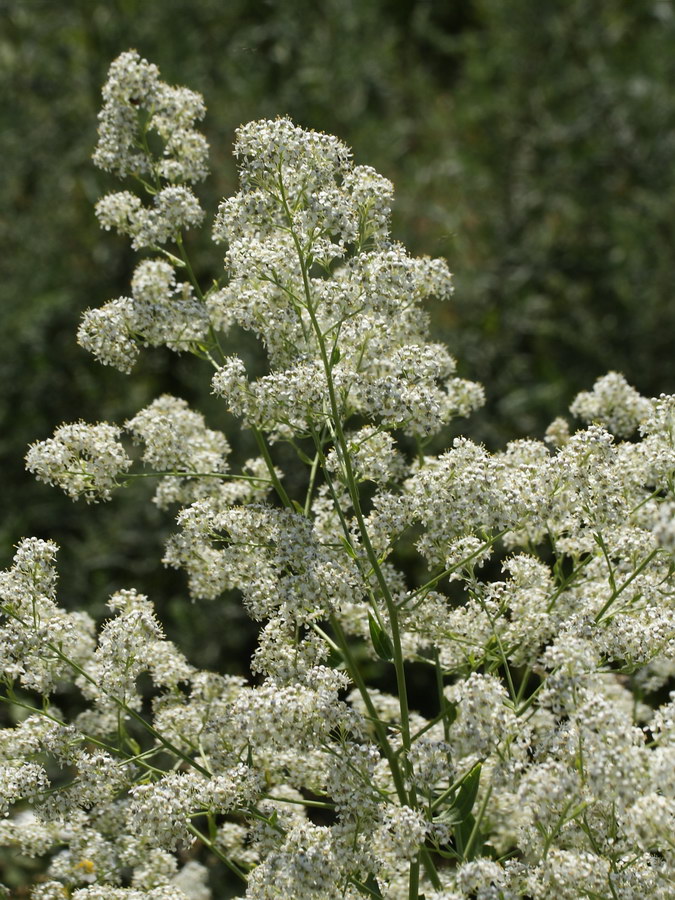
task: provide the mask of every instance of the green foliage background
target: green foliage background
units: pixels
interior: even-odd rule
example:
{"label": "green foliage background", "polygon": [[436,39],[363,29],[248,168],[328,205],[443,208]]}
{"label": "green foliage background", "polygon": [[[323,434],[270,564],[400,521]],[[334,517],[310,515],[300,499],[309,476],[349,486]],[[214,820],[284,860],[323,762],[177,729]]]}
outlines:
{"label": "green foliage background", "polygon": [[[670,0],[568,0],[564,2],[481,0],[174,0],[6,0],[0,3],[0,381],[0,484],[3,512],[0,528],[0,563],[9,563],[13,544],[23,535],[55,538],[61,545],[62,603],[101,615],[109,592],[134,585],[155,599],[167,630],[199,664],[234,671],[245,669],[252,638],[237,604],[213,604],[206,615],[193,615],[181,578],[157,564],[172,523],[146,502],[152,485],[138,485],[101,507],[77,505],[23,473],[23,456],[30,441],[47,438],[61,421],[124,420],[165,390],[184,397],[208,414],[210,426],[232,429],[208,391],[208,376],[193,360],[150,351],[130,379],[98,365],[75,344],[75,331],[82,311],[126,292],[135,258],[125,241],[99,231],[92,208],[99,195],[115,187],[91,163],[101,85],[112,58],[131,46],[159,65],[164,79],[202,91],[209,109],[204,127],[211,144],[214,176],[198,190],[209,213],[236,187],[231,145],[235,126],[250,119],[288,114],[302,125],[337,134],[353,147],[357,162],[373,165],[396,185],[395,235],[414,252],[446,256],[456,276],[456,301],[434,311],[435,327],[459,359],[461,375],[484,382],[489,399],[485,412],[454,427],[494,446],[527,433],[538,436],[577,394],[609,369],[618,369],[645,394],[675,391],[673,268],[675,185],[675,4]],[[204,281],[219,268],[221,252],[203,234],[190,247]],[[237,456],[253,452],[246,435],[232,438]]]}

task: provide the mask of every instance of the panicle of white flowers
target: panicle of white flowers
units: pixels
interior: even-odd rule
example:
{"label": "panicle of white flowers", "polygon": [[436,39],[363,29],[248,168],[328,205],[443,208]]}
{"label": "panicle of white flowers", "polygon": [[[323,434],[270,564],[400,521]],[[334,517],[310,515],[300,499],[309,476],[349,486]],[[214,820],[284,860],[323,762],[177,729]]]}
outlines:
{"label": "panicle of white flowers", "polygon": [[192,286],[185,282],[177,284],[175,271],[171,265],[162,260],[145,260],[137,266],[132,279],[132,295],[134,302],[134,331],[143,337],[144,342],[152,346],[166,345],[170,349],[179,351],[192,342],[203,340],[208,330],[208,321],[203,305],[195,296]]}
{"label": "panicle of white flowers", "polygon": [[407,868],[406,864],[417,852],[425,837],[428,827],[423,815],[407,806],[390,806],[383,812],[379,826],[374,836],[373,848],[385,880],[391,879],[402,866]]}
{"label": "panicle of white flowers", "polygon": [[111,301],[100,308],[86,311],[78,331],[78,342],[101,362],[126,373],[130,372],[138,356],[140,346],[165,346],[178,353],[204,341],[209,331],[209,321],[203,304],[195,295],[192,286],[186,282],[177,283],[174,267],[164,260],[145,260],[136,267],[132,281],[132,298],[124,297]]}
{"label": "panicle of white flowers", "polygon": [[21,799],[25,800],[33,798],[49,786],[49,782],[46,771],[38,764],[25,762],[17,764],[0,764],[0,814],[5,816],[12,805]]}
{"label": "panicle of white flowers", "polygon": [[162,395],[126,422],[125,426],[137,440],[145,445],[143,461],[158,470],[180,473],[160,481],[154,500],[161,508],[175,502],[187,504],[217,487],[217,479],[192,477],[201,475],[215,476],[226,471],[230,447],[224,435],[206,427],[203,415],[190,410],[186,401],[169,395]]}
{"label": "panicle of white flowers", "polygon": [[554,419],[549,425],[546,430],[544,440],[555,448],[561,448],[569,439],[570,434],[568,421],[564,417],[560,416]]}
{"label": "panicle of white flowers", "polygon": [[204,212],[197,198],[190,189],[182,185],[168,185],[155,193],[152,207],[145,207],[138,196],[128,191],[113,193],[102,198],[96,205],[96,214],[102,228],[107,231],[114,229],[120,234],[130,236],[133,249],[155,248],[179,237],[183,231],[200,225],[204,217]]}
{"label": "panicle of white flowers", "polygon": [[570,408],[571,413],[586,422],[597,422],[619,437],[629,437],[644,422],[650,411],[650,402],[628,384],[624,376],[616,372],[611,372],[596,381],[591,392],[583,392],[577,395]]}
{"label": "panicle of white flowers", "polygon": [[333,829],[315,825],[309,822],[302,822],[291,830],[279,848],[269,854],[261,865],[254,870],[249,880],[247,896],[251,900],[281,900],[291,897],[301,900],[312,900],[319,897],[329,900],[339,900],[346,895],[348,874],[354,866],[355,853],[344,843],[336,841]]}
{"label": "panicle of white flowers", "polygon": [[[97,166],[121,178],[134,176],[151,198],[149,206],[131,189],[107,194],[96,204],[96,213],[102,228],[130,236],[133,248],[159,251],[169,241],[181,243],[183,232],[200,225],[205,213],[188,184],[203,179],[208,171],[208,143],[193,125],[204,116],[205,108],[202,96],[184,87],[172,87],[160,80],[158,68],[140,57],[137,51],[128,51],[113,62],[103,91],[104,105],[99,118],[99,141],[93,158]],[[178,352],[204,340],[211,326],[202,300],[188,283],[177,283],[174,268],[165,260],[144,260],[137,268],[132,284],[132,297],[116,298],[98,309],[86,310],[78,334],[79,343],[101,362],[127,373],[133,368],[140,346],[166,346]],[[164,147],[159,158],[151,152],[148,137],[156,136]],[[185,265],[177,257],[167,254],[174,263]]]}
{"label": "panicle of white flowers", "polygon": [[[388,432],[372,426],[365,427],[347,436],[347,445],[350,455],[355,476],[360,481],[370,480],[376,483],[386,483],[391,480],[399,480],[406,470],[405,458],[396,450],[393,436]],[[338,456],[334,448],[328,455],[327,466],[340,477],[341,470]]]}
{"label": "panicle of white flowers", "polygon": [[166,564],[187,569],[190,579],[191,590],[197,596],[215,597],[228,587],[242,590],[245,605],[255,619],[271,617],[278,608],[297,621],[307,621],[323,617],[343,600],[351,601],[357,576],[353,562],[339,549],[319,540],[307,518],[295,512],[254,505],[219,510],[215,500],[196,501],[179,515],[178,520],[181,530],[170,539],[165,557]]}
{"label": "panicle of white flowers", "polygon": [[[373,895],[392,900],[543,900],[589,896],[606,900],[671,899],[675,877],[675,694],[665,697],[675,678],[674,546],[675,396],[644,399],[617,373],[609,373],[571,406],[585,426],[573,434],[564,419],[555,419],[543,440],[516,440],[497,453],[459,436],[439,455],[425,454],[424,438],[482,403],[482,387],[455,377],[455,362],[441,345],[430,342],[422,301],[451,294],[451,276],[442,260],[414,259],[389,236],[392,185],[367,166],[353,166],[349,149],[336,138],[301,129],[287,119],[249,123],[236,133],[241,191],[219,207],[213,238],[226,244],[227,283],[203,294],[187,261],[180,232],[201,217],[184,184],[203,175],[206,147],[193,125],[204,112],[199,95],[161,83],[158,70],[132,51],[114,62],[104,94],[97,162],[113,174],[138,176],[154,196],[148,208],[130,191],[103,198],[98,217],[145,248],[175,238],[191,283],[177,283],[178,256],[145,259],[134,272],[131,294],[85,314],[79,340],[101,361],[129,372],[142,344],[190,350],[216,364],[212,389],[256,435],[261,453],[236,476],[228,469],[229,442],[183,401],[165,394],[132,417],[125,426],[160,479],[156,503],[183,505],[164,562],[186,572],[193,599],[214,599],[234,588],[261,631],[251,662],[252,679],[197,670],[165,636],[149,599],[133,590],[118,590],[109,601],[113,616],[97,631],[87,615],[56,605],[55,545],[32,538],[19,544],[12,569],[0,575],[0,652],[4,701],[28,708],[19,723],[0,729],[0,841],[29,855],[50,855],[45,882],[32,889],[35,900],[210,900],[209,870],[191,857],[218,859],[245,883],[239,894],[253,900],[341,900]],[[28,468],[74,497],[105,499],[130,464],[114,426],[65,425],[28,451]],[[234,326],[254,332],[268,352],[268,373],[249,379],[242,358],[223,353],[214,332]],[[268,441],[287,441],[309,474],[287,478],[275,467]],[[79,698],[72,722],[49,699],[65,685]],[[150,129],[165,143],[162,159],[152,157],[143,138]],[[410,677],[427,690],[425,716],[415,707]],[[399,564],[403,554],[413,560],[414,582]]]}
{"label": "panicle of white flowers", "polygon": [[77,611],[68,613],[58,607],[55,601],[56,574],[53,563],[57,548],[53,543],[34,539],[26,539],[18,546],[12,568],[0,574],[0,655],[4,677],[11,680],[16,679],[23,687],[46,696],[54,690],[58,682],[73,675],[67,659],[81,662],[89,658],[93,650],[94,621],[85,613]]}
{"label": "panicle of white flowers", "polygon": [[[122,178],[128,175],[158,175],[171,182],[193,182],[203,179],[208,172],[208,144],[202,135],[194,129],[194,122],[204,117],[205,107],[202,96],[186,88],[171,87],[160,80],[158,68],[140,57],[134,50],[121,54],[111,65],[103,91],[104,104],[99,117],[99,140],[94,155],[94,161],[97,166]],[[157,160],[152,157],[147,144],[147,134],[155,131],[165,142],[163,156]]]}
{"label": "panicle of white flowers", "polygon": [[118,485],[118,477],[131,466],[131,461],[119,440],[121,429],[106,422],[92,425],[81,422],[57,427],[54,437],[31,445],[26,456],[26,466],[39,480],[61,487],[73,500],[83,496],[86,501],[109,500],[112,490]]}
{"label": "panicle of white flowers", "polygon": [[82,347],[92,353],[97,360],[105,365],[109,365],[127,374],[131,371],[138,357],[139,349],[134,337],[135,311],[132,298],[121,297],[108,303],[97,309],[90,309],[85,312],[77,334],[78,342]]}
{"label": "panicle of white flowers", "polygon": [[[242,419],[281,436],[323,424],[335,405],[343,418],[356,412],[390,427],[397,426],[412,434],[430,434],[455,415],[465,415],[484,401],[480,387],[453,377],[454,362],[440,345],[426,343],[427,322],[418,304],[431,294],[443,299],[451,293],[451,278],[442,260],[411,259],[400,245],[390,242],[388,221],[392,187],[371,170],[352,166],[348,149],[334,138],[299,128],[286,119],[253,123],[239,130],[234,150],[240,159],[241,192],[221,205],[214,229],[214,240],[228,242],[226,264],[231,278],[227,287],[206,299],[213,323],[224,330],[235,323],[259,335],[270,357],[271,374],[249,383],[240,359],[229,359],[213,379],[214,389]],[[336,388],[330,404],[327,380],[329,374]]]}

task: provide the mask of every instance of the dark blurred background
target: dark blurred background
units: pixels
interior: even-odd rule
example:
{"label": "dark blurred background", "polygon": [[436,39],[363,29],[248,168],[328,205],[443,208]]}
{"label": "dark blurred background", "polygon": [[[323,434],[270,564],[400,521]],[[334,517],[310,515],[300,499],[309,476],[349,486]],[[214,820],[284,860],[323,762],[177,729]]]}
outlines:
{"label": "dark blurred background", "polygon": [[[23,456],[30,441],[48,437],[61,421],[124,420],[162,391],[173,391],[208,412],[211,426],[221,426],[205,372],[190,358],[148,351],[131,378],[99,366],[75,342],[80,312],[126,292],[135,259],[125,240],[99,231],[92,210],[97,197],[118,185],[91,166],[101,85],[111,59],[132,46],[159,65],[164,79],[202,91],[209,107],[204,127],[212,147],[213,178],[197,188],[209,214],[236,185],[231,150],[234,127],[251,119],[289,113],[299,124],[337,134],[354,148],[355,161],[372,165],[394,181],[397,191],[394,234],[414,252],[446,256],[456,276],[455,300],[434,310],[435,329],[457,355],[462,375],[484,382],[489,400],[484,412],[454,426],[493,447],[526,433],[536,435],[599,375],[616,368],[648,395],[675,389],[673,274],[675,175],[675,5],[669,0],[570,0],[563,2],[480,0],[268,0],[67,0],[6,0],[0,5],[1,313],[0,344],[1,562],[9,562],[13,544],[23,535],[51,536],[61,544],[62,603],[100,613],[110,590],[134,584],[159,601],[169,632],[188,634],[204,665],[223,661],[223,647],[237,641],[236,611],[214,607],[203,626],[186,605],[183,578],[157,565],[172,518],[144,502],[152,485],[139,485],[101,506],[78,505],[24,473]],[[190,247],[204,281],[218,272],[222,254],[205,231]],[[243,456],[252,449],[245,436],[232,441]]]}
{"label": "dark blurred background", "polygon": [[[124,240],[99,231],[92,208],[100,194],[119,187],[91,165],[101,87],[111,60],[130,47],[159,65],[164,79],[203,92],[209,109],[203,128],[212,146],[213,177],[197,189],[209,213],[237,186],[230,148],[237,124],[287,113],[300,124],[336,134],[353,147],[356,162],[370,164],[394,181],[397,193],[393,233],[415,253],[446,256],[456,277],[455,301],[433,310],[435,331],[457,355],[461,375],[484,382],[488,399],[485,411],[455,425],[443,442],[461,431],[496,448],[515,436],[541,436],[547,424],[608,369],[620,370],[644,394],[675,391],[673,274],[675,175],[675,4],[669,0],[444,0],[161,0],[5,0],[0,3],[0,488],[2,499],[0,565],[9,564],[13,544],[25,534],[52,538],[61,544],[61,601],[67,608],[86,608],[99,617],[110,591],[133,585],[153,597],[168,631],[198,664],[235,672],[246,666],[251,636],[237,603],[216,603],[194,616],[181,576],[158,565],[173,519],[147,502],[153,486],[144,482],[101,506],[78,505],[23,472],[26,445],[49,436],[61,421],[123,421],[165,390],[178,394],[207,413],[211,427],[224,427],[218,404],[209,396],[208,373],[191,359],[157,351],[146,352],[131,378],[99,366],[75,342],[81,312],[127,292],[135,257]],[[205,283],[220,270],[222,253],[205,231],[191,241],[190,251]],[[247,436],[230,436],[239,458],[253,452]]]}

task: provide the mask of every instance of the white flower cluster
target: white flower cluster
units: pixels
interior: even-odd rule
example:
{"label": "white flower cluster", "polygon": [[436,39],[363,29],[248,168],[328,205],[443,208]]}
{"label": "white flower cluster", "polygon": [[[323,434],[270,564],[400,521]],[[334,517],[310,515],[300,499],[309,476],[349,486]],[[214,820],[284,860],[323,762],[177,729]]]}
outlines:
{"label": "white flower cluster", "polygon": [[628,384],[620,373],[611,372],[596,381],[592,392],[582,392],[575,399],[570,409],[571,413],[586,422],[597,422],[619,437],[628,437],[635,432],[649,414],[650,408],[649,401]]}
{"label": "white flower cluster", "polygon": [[128,191],[113,193],[102,198],[96,205],[96,214],[102,228],[107,231],[114,229],[119,233],[131,237],[133,249],[155,248],[177,238],[182,231],[198,226],[203,220],[204,212],[195,196],[190,189],[180,185],[171,185],[162,188],[154,194],[152,207],[145,207],[138,196]]}
{"label": "white flower cluster", "polygon": [[33,444],[26,455],[26,466],[39,480],[59,486],[73,499],[83,496],[88,501],[109,499],[113,488],[117,485],[117,478],[131,466],[131,461],[119,440],[121,429],[106,423],[90,425],[83,422],[60,426],[55,430],[53,438]]}
{"label": "white flower cluster", "polygon": [[33,538],[24,540],[18,545],[13,567],[0,576],[0,595],[3,615],[0,633],[0,653],[4,678],[17,681],[24,688],[46,694],[50,692],[58,682],[71,676],[72,672],[64,657],[79,663],[90,658],[94,644],[94,623],[85,612],[65,613],[55,603],[56,577],[54,563],[57,547],[52,543]]}
{"label": "white flower cluster", "polygon": [[451,294],[451,278],[443,260],[414,259],[388,237],[392,186],[369,168],[352,167],[349,150],[335,138],[302,130],[286,119],[250,123],[238,131],[235,152],[240,160],[241,192],[221,205],[213,232],[215,240],[227,242],[228,286],[206,300],[214,324],[224,330],[235,323],[258,334],[270,356],[271,374],[249,383],[240,359],[228,359],[213,380],[214,390],[226,399],[233,412],[247,421],[281,436],[323,425],[327,416],[338,413],[345,420],[354,412],[415,435],[433,432],[455,415],[466,415],[484,400],[480,386],[453,377],[454,363],[443,346],[426,342],[427,321],[418,304],[430,295],[445,298]]}
{"label": "white flower cluster", "polygon": [[[133,590],[117,591],[109,602],[114,615],[97,631],[88,615],[58,608],[53,544],[32,538],[19,544],[13,568],[0,576],[0,646],[2,701],[14,705],[16,724],[0,729],[0,841],[26,855],[48,856],[46,879],[32,888],[34,900],[203,900],[222,895],[227,870],[248,900],[422,900],[671,899],[675,882],[675,563],[675,396],[645,399],[613,372],[572,404],[587,426],[572,434],[564,419],[555,420],[544,441],[519,439],[495,454],[462,437],[437,456],[407,454],[400,432],[422,437],[481,402],[481,388],[453,377],[454,362],[440,345],[429,343],[421,300],[450,293],[449,273],[441,261],[413,259],[388,238],[391,185],[367,167],[354,167],[345,145],[282,120],[250,123],[237,133],[242,191],[221,207],[213,234],[227,243],[228,285],[198,302],[165,261],[142,262],[134,276],[133,297],[112,302],[108,319],[89,314],[84,332],[98,357],[129,369],[138,339],[176,347],[205,338],[206,310],[218,329],[236,323],[258,334],[269,354],[270,373],[250,382],[241,361],[209,343],[215,390],[256,434],[261,455],[236,476],[227,470],[228,442],[180,399],[163,395],[126,423],[147,465],[164,470],[156,502],[183,504],[164,561],[186,571],[193,597],[215,599],[233,588],[261,630],[251,663],[252,680],[198,670],[165,638],[150,601]],[[67,425],[28,452],[29,468],[74,496],[105,499],[130,463],[113,425]],[[167,138],[178,119],[189,130],[196,106],[177,90],[169,104],[154,67],[126,53],[112,70],[102,134],[113,157],[113,130],[133,132],[137,107],[160,117],[155,126]],[[132,145],[119,139],[111,170],[148,174]],[[298,469],[289,480],[275,466],[268,440],[287,440]],[[64,686],[68,717],[51,702]]]}
{"label": "white flower cluster", "polygon": [[[99,118],[99,142],[93,157],[96,165],[122,178],[133,174],[152,199],[148,206],[130,189],[106,195],[95,205],[101,227],[131,237],[132,248],[164,252],[171,264],[165,260],[144,260],[137,268],[132,281],[132,296],[116,298],[100,308],[86,310],[78,334],[79,343],[101,362],[128,374],[137,359],[140,346],[166,346],[174,351],[191,350],[204,342],[211,328],[201,293],[197,296],[191,283],[177,283],[174,265],[185,266],[185,261],[161,249],[167,242],[174,241],[182,248],[182,232],[200,225],[205,214],[197,198],[186,184],[203,179],[207,173],[208,144],[193,125],[204,116],[205,108],[202,96],[185,88],[171,87],[160,80],[158,68],[140,57],[135,50],[124,53],[112,64],[103,92],[104,105]],[[163,143],[163,154],[157,159],[150,150],[149,135]]]}
{"label": "white flower cluster", "polygon": [[[104,105],[99,116],[99,141],[93,157],[97,166],[122,178],[128,175],[157,175],[171,182],[191,182],[202,180],[208,173],[208,144],[202,135],[194,129],[194,122],[204,117],[205,108],[202,96],[186,88],[172,87],[160,80],[158,68],[140,57],[136,51],[129,51],[120,55],[110,67],[107,81],[103,88]],[[166,144],[161,160],[154,161],[147,146],[147,133],[155,132]]]}
{"label": "white flower cluster", "polygon": [[[97,203],[96,212],[102,227],[108,230],[112,228],[131,237],[134,248],[156,247],[176,238],[183,230],[200,225],[204,214],[197,198],[185,184],[201,180],[208,174],[208,145],[203,135],[194,129],[195,121],[203,117],[205,108],[202,96],[188,89],[172,87],[160,80],[158,68],[142,59],[135,50],[121,55],[112,65],[103,91],[104,105],[99,118],[99,140],[94,156],[95,165],[122,178],[132,175],[138,178],[152,194],[152,207],[145,207],[137,195],[128,191],[110,194]],[[157,136],[163,145],[162,155],[157,159],[150,150],[148,138]]]}
{"label": "white flower cluster", "polygon": [[[223,433],[206,428],[204,417],[190,409],[185,401],[168,395],[163,395],[124,424],[137,441],[142,441],[145,446],[143,461],[156,469],[183,473],[165,478],[160,481],[154,501],[162,508],[176,502],[187,504],[201,495],[212,493],[213,483],[209,484],[209,476],[215,476],[227,470],[227,457],[230,451],[229,445]],[[190,478],[192,474],[206,477]]]}
{"label": "white flower cluster", "polygon": [[203,303],[195,296],[192,286],[186,282],[177,284],[175,270],[168,262],[160,260],[145,260],[136,267],[132,281],[132,298],[123,297],[109,302],[100,308],[86,311],[78,331],[78,343],[95,356],[98,361],[126,373],[130,372],[139,354],[139,344],[147,346],[165,346],[179,353],[205,340],[209,331],[209,320]]}
{"label": "white flower cluster", "polygon": [[[155,470],[147,473],[128,473],[127,478],[150,476],[160,479],[154,498],[158,506],[165,507],[178,503],[186,505],[198,499],[211,498],[216,505],[264,499],[269,491],[271,481],[263,460],[253,459],[247,461],[240,476],[230,473],[227,458],[231,449],[224,433],[207,428],[203,415],[190,409],[185,400],[164,394],[124,424],[135,443],[144,443],[143,462]],[[105,423],[94,425],[76,423],[57,427],[53,438],[32,444],[26,456],[26,467],[41,480],[59,486],[72,498],[84,497],[88,501],[109,499],[113,489],[121,484],[119,477],[133,465],[120,440],[121,428]]]}
{"label": "white flower cluster", "polygon": [[170,539],[165,558],[166,564],[187,569],[191,590],[198,597],[217,597],[223,590],[236,587],[241,590],[248,610],[255,619],[269,618],[279,608],[295,622],[321,618],[340,604],[352,600],[357,574],[354,563],[341,549],[321,540],[309,519],[293,511],[254,505],[221,509],[217,500],[196,501],[178,516],[181,531]]}

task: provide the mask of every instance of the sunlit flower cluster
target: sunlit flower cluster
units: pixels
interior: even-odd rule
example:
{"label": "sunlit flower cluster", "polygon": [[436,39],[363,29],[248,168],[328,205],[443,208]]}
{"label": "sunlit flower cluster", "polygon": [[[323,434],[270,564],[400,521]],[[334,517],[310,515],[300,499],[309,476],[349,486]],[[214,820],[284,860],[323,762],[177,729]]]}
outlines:
{"label": "sunlit flower cluster", "polygon": [[[108,499],[113,488],[136,477],[157,477],[156,503],[181,506],[163,561],[185,574],[195,616],[209,616],[209,603],[241,604],[260,629],[249,678],[202,670],[165,637],[150,599],[130,588],[110,597],[111,616],[98,629],[89,615],[57,605],[54,543],[32,538],[20,542],[12,568],[0,575],[0,648],[2,695],[16,721],[0,731],[0,842],[27,856],[45,858],[45,873],[32,888],[31,900],[217,900],[226,891],[251,900],[563,900],[671,900],[675,883],[675,396],[647,399],[612,372],[571,404],[581,429],[560,416],[541,439],[521,439],[497,453],[457,435],[433,456],[424,440],[483,402],[482,387],[455,377],[455,362],[441,345],[430,342],[423,300],[451,295],[451,279],[444,261],[413,258],[389,237],[392,185],[370,168],[352,165],[350,150],[336,138],[302,129],[285,119],[249,123],[236,133],[242,190],[220,206],[212,235],[226,246],[223,282],[201,291],[181,239],[191,202],[180,182],[200,178],[203,144],[192,127],[204,110],[198,95],[162,84],[156,68],[131,51],[114,62],[104,95],[97,163],[116,175],[137,175],[154,197],[149,208],[131,191],[104,199],[99,218],[157,254],[137,265],[130,294],[84,316],[79,340],[102,362],[129,372],[143,344],[187,351],[213,366],[213,393],[253,434],[261,455],[238,467],[224,434],[181,399],[164,394],[124,424],[141,457],[136,469],[114,425],[64,425],[28,450],[27,465],[39,478],[87,500]],[[268,371],[252,378],[227,338],[235,324],[254,333],[267,355]],[[158,162],[135,139],[143,128],[155,129],[168,148]],[[294,464],[284,472],[274,462],[281,442]]]}

